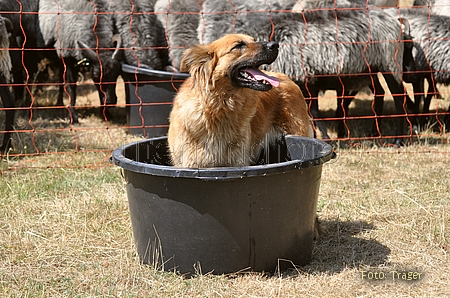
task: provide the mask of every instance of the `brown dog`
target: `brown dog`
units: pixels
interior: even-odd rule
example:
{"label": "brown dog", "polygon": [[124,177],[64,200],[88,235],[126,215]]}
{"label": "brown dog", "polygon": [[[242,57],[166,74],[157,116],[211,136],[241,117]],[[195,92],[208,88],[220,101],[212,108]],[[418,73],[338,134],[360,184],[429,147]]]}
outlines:
{"label": "brown dog", "polygon": [[170,118],[168,141],[173,165],[179,167],[195,168],[199,167],[242,166],[250,165],[257,158],[265,140],[274,140],[284,134],[289,134],[313,137],[313,132],[305,101],[299,87],[284,74],[258,70],[261,65],[273,63],[278,54],[278,44],[274,42],[255,42],[251,36],[237,34],[229,34],[208,45],[193,46],[185,51],[180,67],[182,72],[189,72],[191,76],[181,86],[175,98]]}

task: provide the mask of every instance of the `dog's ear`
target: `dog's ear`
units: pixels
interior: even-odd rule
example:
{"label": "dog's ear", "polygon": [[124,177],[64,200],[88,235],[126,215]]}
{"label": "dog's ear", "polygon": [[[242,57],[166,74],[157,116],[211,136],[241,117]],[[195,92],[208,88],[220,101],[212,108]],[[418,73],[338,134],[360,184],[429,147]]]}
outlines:
{"label": "dog's ear", "polygon": [[192,46],[186,50],[185,51],[182,58],[180,65],[180,70],[183,72],[190,72],[194,69],[199,67],[201,65],[208,62],[209,58],[209,53],[208,55],[209,50],[208,46],[204,45],[194,45],[196,46]]}
{"label": "dog's ear", "polygon": [[217,63],[218,59],[214,52],[210,48],[208,45],[196,45],[189,48],[184,52],[180,65],[180,72],[189,72],[193,78],[195,82],[201,82],[202,85],[209,85],[212,74],[215,67]]}

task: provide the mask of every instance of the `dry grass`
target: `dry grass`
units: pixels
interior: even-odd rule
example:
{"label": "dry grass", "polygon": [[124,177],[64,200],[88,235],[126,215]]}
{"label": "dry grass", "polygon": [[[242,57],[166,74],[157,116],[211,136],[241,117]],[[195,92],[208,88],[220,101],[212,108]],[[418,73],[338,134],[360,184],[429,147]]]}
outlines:
{"label": "dry grass", "polygon": [[[0,191],[0,292],[3,297],[299,297],[307,296],[336,297],[441,297],[450,293],[449,260],[450,240],[450,192],[448,162],[450,147],[446,145],[412,146],[399,149],[386,148],[380,149],[357,148],[341,150],[337,159],[324,165],[319,201],[319,214],[325,228],[324,236],[316,242],[312,261],[309,265],[279,275],[249,274],[229,276],[199,275],[187,280],[173,273],[161,272],[139,264],[134,248],[124,184],[118,168],[109,166],[107,153],[82,153],[71,155],[52,155],[9,160],[3,158]],[[422,274],[420,281],[408,282],[398,280],[370,281],[362,279],[362,271],[384,272],[388,277],[391,270],[402,271],[415,271]],[[29,165],[55,165],[50,167],[29,168],[21,166],[29,160]],[[82,167],[97,163],[97,168]],[[19,165],[16,170],[4,170]]]}

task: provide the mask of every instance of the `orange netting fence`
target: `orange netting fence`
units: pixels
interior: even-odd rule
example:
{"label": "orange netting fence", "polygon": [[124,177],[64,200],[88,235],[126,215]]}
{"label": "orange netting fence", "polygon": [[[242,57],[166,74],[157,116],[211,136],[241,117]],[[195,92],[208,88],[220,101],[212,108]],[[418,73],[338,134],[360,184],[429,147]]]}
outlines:
{"label": "orange netting fence", "polygon": [[[126,0],[101,0],[79,1],[50,0],[32,1],[13,0],[0,2],[1,25],[0,90],[3,104],[0,109],[0,141],[2,145],[2,157],[19,157],[37,155],[51,155],[58,156],[83,152],[108,152],[136,137],[152,137],[166,134],[173,96],[189,74],[178,72],[183,51],[191,45],[209,42],[227,33],[246,33],[258,40],[273,40],[280,43],[279,56],[269,68],[288,74],[301,88],[308,103],[318,138],[327,138],[353,146],[369,145],[414,144],[425,140],[429,143],[447,143],[450,136],[447,132],[450,122],[450,103],[447,86],[450,82],[450,58],[445,55],[450,48],[450,36],[444,28],[450,28],[450,18],[444,15],[450,6],[436,7],[433,1],[422,3],[400,3],[390,7],[389,1],[356,3],[340,0],[309,1],[275,0],[243,1],[233,0]],[[9,58],[11,62],[10,71],[7,64]]]}

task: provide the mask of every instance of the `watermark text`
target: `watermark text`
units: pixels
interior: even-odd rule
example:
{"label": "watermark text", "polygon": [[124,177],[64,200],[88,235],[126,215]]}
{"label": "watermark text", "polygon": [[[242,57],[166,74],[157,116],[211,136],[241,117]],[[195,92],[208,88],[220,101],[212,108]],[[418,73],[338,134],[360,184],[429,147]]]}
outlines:
{"label": "watermark text", "polygon": [[360,271],[360,275],[363,280],[374,281],[385,281],[389,280],[396,281],[419,281],[424,277],[423,273],[414,270],[408,271],[399,271],[393,270],[389,271],[363,270]]}

